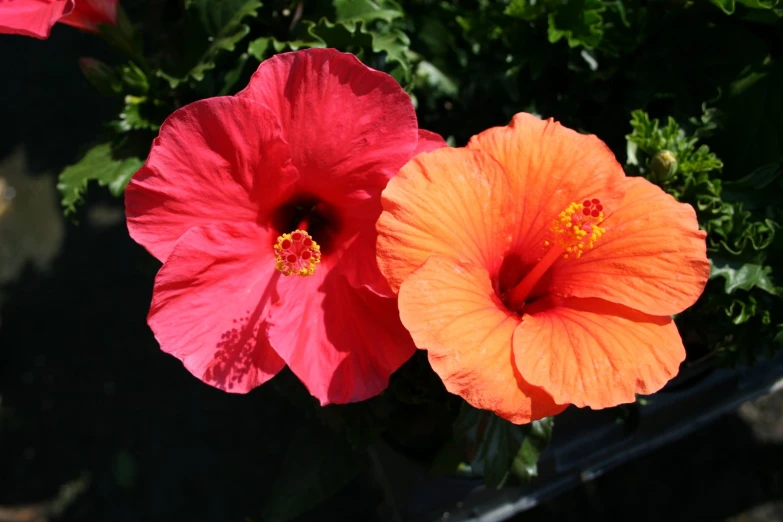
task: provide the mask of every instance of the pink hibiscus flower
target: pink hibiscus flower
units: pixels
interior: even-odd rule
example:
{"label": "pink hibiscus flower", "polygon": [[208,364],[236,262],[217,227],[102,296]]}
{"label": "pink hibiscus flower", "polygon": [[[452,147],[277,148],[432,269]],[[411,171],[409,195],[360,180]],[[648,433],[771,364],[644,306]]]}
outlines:
{"label": "pink hibiscus flower", "polygon": [[144,166],[135,174],[126,191],[126,214],[130,235],[164,263],[156,279],[148,321],[163,350],[179,358],[190,372],[206,383],[230,392],[246,392],[263,383],[287,365],[323,404],[359,401],[378,394],[387,386],[389,376],[416,351],[398,318],[396,300],[375,262],[375,223],[381,212],[380,194],[391,177],[414,155],[446,145],[439,135],[419,130],[411,99],[389,75],[366,67],[353,56],[330,49],[314,49],[278,55],[262,63],[246,88],[236,96],[206,99],[181,108],[166,120]]}
{"label": "pink hibiscus flower", "polygon": [[117,17],[118,0],[0,0],[0,34],[19,34],[44,39],[49,37],[52,26],[58,22],[70,25],[89,32],[98,32],[98,24],[115,25]]}

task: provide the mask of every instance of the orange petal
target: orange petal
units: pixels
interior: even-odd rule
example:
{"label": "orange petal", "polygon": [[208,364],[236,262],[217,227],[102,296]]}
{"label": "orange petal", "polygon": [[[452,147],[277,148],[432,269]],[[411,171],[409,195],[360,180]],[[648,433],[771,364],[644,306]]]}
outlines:
{"label": "orange petal", "polygon": [[543,244],[555,217],[571,203],[598,197],[607,211],[620,205],[624,194],[622,183],[625,173],[608,147],[594,135],[583,135],[565,127],[551,119],[544,121],[527,113],[518,113],[507,126],[491,128],[473,137],[467,147],[484,151],[493,156],[507,170],[518,211],[516,244],[524,247],[522,253],[524,263],[537,261],[538,246]]}
{"label": "orange petal", "polygon": [[654,315],[668,315],[680,312],[692,305],[702,293],[710,273],[709,263],[706,256],[705,232],[699,230],[695,212],[690,205],[679,203],[658,187],[641,178],[628,178],[625,183],[628,188],[623,204],[601,224],[606,230],[593,249],[585,251],[582,258],[560,261],[552,267],[551,292],[565,296],[584,297],[598,297]]}
{"label": "orange petal", "polygon": [[528,384],[514,367],[512,348],[512,335],[521,320],[506,309],[496,296],[486,269],[471,263],[434,255],[407,278],[400,287],[399,306],[401,319],[419,348],[427,350],[431,366],[443,381],[448,391],[461,396],[475,407],[490,410],[514,423],[520,424],[558,413],[566,407],[555,404],[550,396],[541,389]]}
{"label": "orange petal", "polygon": [[680,363],[684,360],[685,351],[677,329],[670,317],[653,316],[599,299],[575,299],[567,299],[560,305],[524,316],[513,337],[514,354],[517,367],[527,381],[544,389],[559,403],[571,403],[580,407],[602,408],[633,402],[636,394],[649,394],[656,391],[677,374]]}
{"label": "orange petal", "polygon": [[377,248],[379,267],[396,293],[405,278],[432,254],[439,254],[475,263],[495,274],[509,245],[512,222],[508,218],[514,206],[510,196],[508,178],[502,167],[487,154],[463,149],[442,148],[429,153],[421,154],[406,164],[389,183],[382,195],[383,212],[376,226],[379,234]]}

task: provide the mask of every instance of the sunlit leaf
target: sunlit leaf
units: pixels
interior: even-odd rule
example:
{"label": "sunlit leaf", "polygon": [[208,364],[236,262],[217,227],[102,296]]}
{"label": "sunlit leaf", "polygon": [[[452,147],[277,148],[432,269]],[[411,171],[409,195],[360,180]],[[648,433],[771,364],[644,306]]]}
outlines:
{"label": "sunlit leaf", "polygon": [[721,277],[725,279],[725,284],[724,289],[726,294],[731,294],[738,289],[745,290],[749,290],[755,287],[763,290],[771,294],[776,294],[777,291],[772,281],[771,276],[772,268],[768,266],[764,266],[752,264],[741,264],[728,262],[714,257],[711,261],[712,266],[711,271],[710,278],[714,278]]}
{"label": "sunlit leaf", "polygon": [[62,204],[67,215],[73,213],[87,188],[89,182],[97,181],[100,186],[108,187],[113,195],[118,196],[122,194],[131,177],[142,165],[142,160],[134,157],[121,159],[114,158],[112,154],[112,148],[110,144],[102,144],[91,149],[79,162],[64,169],[59,177],[57,187],[62,197]]}

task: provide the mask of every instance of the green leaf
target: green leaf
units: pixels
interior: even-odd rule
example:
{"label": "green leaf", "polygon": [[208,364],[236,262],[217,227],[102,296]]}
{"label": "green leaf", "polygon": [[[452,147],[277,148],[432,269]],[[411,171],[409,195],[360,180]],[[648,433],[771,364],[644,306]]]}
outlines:
{"label": "green leaf", "polygon": [[601,0],[565,0],[558,5],[557,11],[549,14],[548,22],[549,26],[549,41],[554,44],[564,37],[572,48],[582,46],[588,49],[593,49],[599,44],[603,36],[603,19],[601,13],[605,10]]}
{"label": "green leaf", "polygon": [[304,423],[294,434],[285,453],[282,466],[276,475],[276,481],[269,495],[269,499],[263,511],[263,520],[281,522],[293,518],[307,511],[335,494],[362,470],[366,461],[366,454],[355,450],[341,437],[336,436],[328,430],[319,425]]}
{"label": "green leaf", "polygon": [[[321,18],[317,23],[306,20],[302,22],[310,36],[321,42],[322,46],[336,48],[356,54],[367,63],[371,53],[383,53],[386,62],[395,64],[401,69],[403,78],[407,79],[410,73],[410,64],[406,54],[410,43],[406,34],[398,29],[390,29],[380,32],[369,30],[363,21],[332,22],[325,18]],[[383,63],[378,64],[370,62],[376,68],[382,68]]]}
{"label": "green leaf", "polygon": [[233,51],[237,43],[247,36],[250,30],[243,22],[246,18],[257,16],[257,11],[263,5],[257,0],[190,0],[186,5],[186,9],[183,50],[184,54],[171,61],[164,71],[158,71],[158,75],[168,81],[173,89],[181,83],[190,79],[201,81],[204,77],[205,72],[215,67],[215,60],[221,51]]}
{"label": "green leaf", "polygon": [[[736,0],[747,7],[754,9],[770,9],[774,7],[778,4],[778,0]],[[711,2],[722,10],[727,14],[733,14],[736,5],[735,0],[710,0]]]}
{"label": "green leaf", "polygon": [[404,14],[400,5],[393,1],[389,0],[382,0],[378,2],[371,0],[334,0],[333,4],[336,11],[336,22],[363,21],[366,25],[377,20],[382,20],[389,23],[396,19],[402,18]]}
{"label": "green leaf", "polygon": [[151,108],[146,97],[140,97],[126,96],[126,104],[119,116],[119,120],[113,122],[112,127],[115,131],[122,133],[134,130],[144,130],[157,131],[161,126],[153,121],[154,117],[150,114]]}
{"label": "green leaf", "polygon": [[112,154],[112,148],[110,144],[102,144],[91,149],[79,162],[64,169],[59,177],[57,187],[62,197],[62,203],[66,214],[74,213],[90,181],[97,181],[100,186],[108,187],[113,196],[120,196],[132,176],[143,164],[142,160],[134,157],[121,159],[115,159]]}
{"label": "green leaf", "polygon": [[[628,156],[628,164],[642,167],[642,173],[649,172],[651,160],[661,152],[666,151],[672,155],[677,163],[677,170],[686,176],[698,173],[706,173],[722,169],[723,165],[722,161],[705,145],[697,146],[698,138],[694,136],[690,138],[672,117],[668,117],[666,125],[662,126],[658,119],[651,119],[647,113],[640,110],[632,111],[631,125],[633,132],[626,136],[628,144],[627,152]],[[710,119],[705,115],[702,120],[692,119],[696,123],[706,126],[711,125]],[[642,161],[639,157],[638,150],[645,154],[646,160]],[[709,114],[710,110],[705,108],[705,113]],[[662,181],[657,178],[652,181]]]}
{"label": "green leaf", "polygon": [[317,48],[326,46],[323,41],[308,34],[306,34],[307,39],[300,39],[288,41],[280,41],[272,37],[263,37],[253,40],[248,47],[248,54],[261,61],[274,54],[289,50],[294,51],[305,48]]}
{"label": "green leaf", "polygon": [[557,6],[557,0],[512,0],[504,10],[503,13],[508,16],[521,19],[527,21],[533,21],[550,11]]}
{"label": "green leaf", "polygon": [[[537,462],[541,452],[548,444],[551,437],[553,421],[550,417],[523,426],[519,426],[502,419],[491,412],[474,408],[465,402],[454,425],[454,440],[462,440],[468,455],[472,455],[469,465],[472,472],[482,475],[487,486],[498,488],[504,485],[512,472],[518,479],[527,480],[537,473]],[[442,456],[444,461],[455,453],[452,447],[449,454]]]}
{"label": "green leaf", "polygon": [[732,14],[735,9],[735,0],[711,0],[712,3],[717,6],[727,14]]}
{"label": "green leaf", "polygon": [[514,457],[511,469],[512,473],[523,481],[529,481],[532,477],[536,476],[538,471],[537,464],[541,454],[549,444],[552,435],[553,417],[547,417],[523,426],[524,436],[521,447]]}
{"label": "green leaf", "polygon": [[338,48],[344,50],[358,50],[371,48],[373,36],[368,32],[362,29],[363,25],[361,21],[357,23],[352,22],[346,23],[336,22],[332,22],[325,18],[321,18],[318,22],[307,21],[303,21],[303,25],[307,26],[307,32],[317,40],[321,41],[324,46],[329,47]]}
{"label": "green leaf", "polygon": [[771,279],[772,268],[768,266],[764,266],[753,264],[741,264],[729,262],[718,258],[711,259],[711,271],[710,278],[724,277],[725,281],[724,290],[726,294],[731,294],[738,289],[749,291],[753,288],[759,288],[773,295],[778,293]]}
{"label": "green leaf", "polygon": [[736,0],[741,4],[753,9],[771,9],[778,5],[779,0]]}
{"label": "green leaf", "polygon": [[[370,53],[384,53],[386,62],[391,62],[403,69],[405,75],[409,75],[409,61],[406,54],[410,41],[403,31],[388,25],[395,20],[402,18],[404,14],[398,4],[390,0],[378,2],[370,0],[337,0],[334,4],[337,16],[334,22],[324,17],[317,22],[303,20],[301,26],[307,30],[292,40],[280,41],[273,37],[260,37],[249,44],[248,53],[257,59],[262,60],[273,54],[289,50],[316,47],[331,47],[354,53],[366,61]],[[384,22],[386,26],[376,28],[374,22]],[[375,63],[371,65],[378,67]]]}
{"label": "green leaf", "polygon": [[148,77],[143,70],[133,63],[131,62],[120,67],[120,77],[122,81],[129,89],[130,94],[139,95],[146,95],[149,91],[150,86]]}

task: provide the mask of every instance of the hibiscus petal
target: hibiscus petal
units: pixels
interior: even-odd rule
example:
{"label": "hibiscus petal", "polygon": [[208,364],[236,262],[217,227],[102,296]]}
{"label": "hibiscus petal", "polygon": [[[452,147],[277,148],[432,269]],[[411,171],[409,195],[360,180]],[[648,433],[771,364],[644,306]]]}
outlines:
{"label": "hibiscus petal", "polygon": [[112,25],[116,24],[118,0],[78,0],[72,12],[60,20],[61,23],[67,24],[87,31],[98,32],[98,24],[105,24]]}
{"label": "hibiscus petal", "polygon": [[649,394],[657,391],[676,375],[685,355],[684,347],[676,327],[670,317],[653,316],[598,299],[574,299],[565,300],[560,305],[525,315],[513,336],[514,356],[518,370],[530,383],[543,387],[558,403],[571,403],[579,407],[604,408],[635,401],[635,394]]}
{"label": "hibiscus petal", "polygon": [[534,387],[524,380],[514,366],[512,347],[512,337],[520,319],[506,309],[496,296],[487,271],[477,265],[439,256],[433,256],[405,280],[400,288],[399,305],[401,319],[419,348],[427,350],[431,366],[440,377],[449,391],[459,395],[475,407],[490,410],[514,423],[524,423],[559,413],[567,406],[555,404],[550,396],[540,388]]}
{"label": "hibiscus petal", "polygon": [[167,118],[154,142],[146,163],[133,177],[125,192],[126,214],[130,235],[161,261],[165,261],[178,238],[191,227],[223,222],[252,223],[263,220],[264,215],[284,198],[296,179],[296,171],[290,162],[290,151],[282,136],[276,117],[269,109],[253,101],[232,97],[217,97],[193,103],[177,111]]}
{"label": "hibiscus petal", "polygon": [[270,107],[279,119],[285,138],[291,146],[293,161],[301,175],[303,185],[315,194],[335,204],[342,203],[345,198],[362,200],[376,197],[388,181],[411,156],[418,142],[417,118],[410,98],[393,78],[385,73],[371,69],[360,62],[354,55],[330,49],[309,49],[292,53],[282,53],[264,61],[252,77],[247,88],[236,95],[256,100]]}
{"label": "hibiscus petal", "polygon": [[443,148],[433,152],[422,154],[411,160],[389,184],[382,194],[383,212],[376,226],[379,235],[377,248],[379,268],[396,292],[403,280],[433,253],[472,262],[495,274],[510,243],[513,223],[508,217],[513,211],[508,176],[501,166],[487,154],[477,151],[453,148]]}
{"label": "hibiscus petal", "polygon": [[417,155],[424,152],[430,152],[439,148],[448,147],[446,142],[439,134],[429,131],[423,129],[419,129],[418,134],[418,143],[414,152],[413,156]]}
{"label": "hibiscus petal", "polygon": [[585,251],[581,258],[563,261],[553,266],[550,291],[561,295],[579,297],[597,297],[633,308],[652,315],[668,315],[680,312],[692,305],[702,293],[710,273],[706,252],[705,233],[699,230],[695,212],[690,205],[680,203],[658,187],[641,178],[628,178],[625,183],[628,189],[622,205],[601,224],[606,230],[593,249]]}
{"label": "hibiscus petal", "polygon": [[471,138],[467,148],[481,150],[493,156],[508,172],[512,193],[518,209],[516,243],[524,264],[535,262],[555,217],[571,203],[594,198],[600,199],[605,209],[617,208],[624,196],[622,181],[626,175],[608,147],[594,135],[582,135],[550,119],[545,121],[523,112],[514,116],[508,126],[489,129]]}
{"label": "hibiscus petal", "polygon": [[278,299],[270,311],[268,333],[272,346],[309,390],[324,405],[332,403],[340,404],[364,400],[377,395],[387,387],[390,375],[414,354],[415,348],[409,335],[400,322],[395,299],[381,297],[364,288],[355,288],[337,271],[332,269],[325,258],[312,277],[285,277],[278,283]]}
{"label": "hibiscus petal", "polygon": [[46,0],[42,1],[0,2],[0,34],[17,34],[44,39],[49,37],[52,26],[62,17],[74,10],[74,0]]}
{"label": "hibiscus petal", "polygon": [[263,324],[277,277],[273,248],[275,238],[273,233],[252,223],[244,224],[225,223],[192,228],[181,237],[156,277],[154,292],[148,322],[163,350],[180,359],[192,374],[206,383],[229,392],[245,393],[267,381],[284,367],[284,362],[269,345]]}

